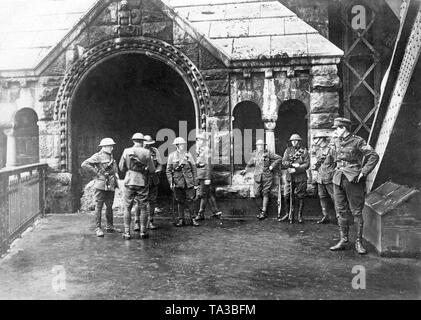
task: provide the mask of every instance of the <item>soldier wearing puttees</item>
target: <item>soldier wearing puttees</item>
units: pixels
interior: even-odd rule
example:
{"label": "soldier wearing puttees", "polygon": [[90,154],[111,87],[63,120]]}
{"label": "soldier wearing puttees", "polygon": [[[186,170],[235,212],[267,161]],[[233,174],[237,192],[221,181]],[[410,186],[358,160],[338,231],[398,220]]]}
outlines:
{"label": "soldier wearing puttees", "polygon": [[196,217],[196,221],[205,219],[204,214],[206,207],[208,201],[211,207],[212,216],[218,219],[221,217],[222,213],[218,208],[214,194],[215,190],[212,184],[212,176],[211,153],[210,148],[206,144],[208,140],[205,133],[201,133],[196,138],[196,146],[197,150],[196,163],[198,184],[197,195],[197,203],[199,204],[199,208],[198,213]]}
{"label": "soldier wearing puttees", "polygon": [[313,169],[317,171],[317,177],[316,179],[319,199],[322,210],[322,218],[316,224],[329,223],[329,216],[328,212],[329,204],[329,197],[333,203],[334,199],[333,192],[333,185],[332,181],[334,172],[336,167],[336,163],[330,159],[332,157],[328,157],[330,148],[331,150],[334,146],[334,143],[329,143],[328,138],[331,136],[327,133],[316,133],[313,138],[314,138],[314,146],[319,147],[316,151],[316,162],[314,165]]}
{"label": "soldier wearing puttees", "polygon": [[[307,149],[301,146],[302,138],[297,134],[292,134],[290,138],[291,145],[285,150],[282,162],[283,168],[287,168],[286,177],[286,183],[284,191],[285,213],[283,217],[278,219],[278,221],[284,221],[288,219],[290,223],[294,223],[294,208],[293,208],[295,201],[293,201],[293,206],[290,209],[290,202],[294,197],[294,193],[296,194],[298,201],[298,222],[302,224],[303,220],[302,216],[304,205],[304,198],[306,194],[307,184],[307,175],[306,171],[309,167],[310,163],[309,155]],[[292,209],[292,215],[289,215],[289,210]]]}
{"label": "soldier wearing puttees", "polygon": [[260,139],[256,141],[256,150],[253,152],[251,157],[245,168],[240,174],[245,174],[248,168],[254,167],[254,196],[257,202],[259,197],[262,196],[262,206],[260,211],[257,215],[257,218],[260,220],[267,218],[267,208],[269,200],[269,194],[272,187],[273,176],[273,172],[277,166],[281,164],[282,158],[278,155],[269,151],[265,148],[265,144],[263,140]]}
{"label": "soldier wearing puttees", "polygon": [[349,226],[355,222],[357,234],[355,245],[356,250],[360,254],[365,254],[366,250],[362,245],[363,219],[362,212],[365,200],[365,179],[369,173],[373,170],[379,160],[379,156],[373,149],[363,138],[350,133],[351,121],[345,118],[335,118],[334,125],[335,133],[338,139],[335,143],[335,148],[330,151],[330,156],[336,163],[336,169],[333,177],[335,206],[337,211],[339,228],[340,228],[340,241],[334,246],[329,249],[333,251],[346,249],[348,241]]}
{"label": "soldier wearing puttees", "polygon": [[148,237],[147,229],[146,227],[148,216],[147,208],[148,204],[148,175],[155,172],[155,167],[150,155],[150,151],[143,147],[144,136],[140,133],[137,133],[133,135],[132,139],[134,143],[133,147],[125,149],[120,160],[119,167],[120,171],[125,173],[124,183],[126,187],[123,194],[124,200],[124,229],[123,238],[127,240],[131,238],[130,232],[131,216],[131,210],[135,201],[140,211],[140,237],[144,238]]}
{"label": "soldier wearing puttees", "polygon": [[121,231],[113,226],[113,213],[112,208],[115,194],[115,190],[118,186],[117,180],[118,182],[117,164],[113,157],[112,152],[115,142],[110,138],[103,138],[100,143],[101,150],[93,155],[82,163],[81,167],[88,170],[96,175],[94,183],[96,204],[95,208],[96,214],[96,227],[95,232],[98,237],[103,237],[104,235],[101,226],[101,215],[103,206],[105,202],[106,210],[105,214],[106,218],[106,231],[108,232]]}
{"label": "soldier wearing puttees", "polygon": [[[162,159],[160,153],[158,149],[152,146],[155,142],[150,135],[145,135],[143,144],[144,148],[150,150],[151,158],[155,167],[155,172],[148,175],[148,181],[148,212],[147,229],[154,230],[158,227],[153,223],[153,219],[157,205],[158,189],[160,181],[160,174],[162,171]],[[136,211],[135,220],[134,231],[140,231],[139,217],[140,219],[140,210],[136,205]]]}
{"label": "soldier wearing puttees", "polygon": [[186,225],[184,214],[185,205],[187,204],[193,226],[199,226],[199,225],[194,216],[194,201],[196,197],[197,181],[197,171],[194,159],[190,153],[185,150],[187,143],[182,137],[176,137],[173,143],[176,146],[177,150],[171,153],[168,158],[166,173],[168,181],[174,194],[173,195],[177,203],[178,213],[178,222],[175,226],[180,227]]}

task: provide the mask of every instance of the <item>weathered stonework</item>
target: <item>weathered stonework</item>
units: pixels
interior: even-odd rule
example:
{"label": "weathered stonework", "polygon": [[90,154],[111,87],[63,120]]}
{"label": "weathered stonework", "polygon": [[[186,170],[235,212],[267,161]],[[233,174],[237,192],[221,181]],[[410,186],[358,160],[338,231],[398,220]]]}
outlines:
{"label": "weathered stonework", "polygon": [[337,114],[339,109],[339,94],[336,92],[310,92],[310,97],[311,113],[333,113]]}
{"label": "weathered stonework", "polygon": [[66,173],[50,172],[47,177],[46,190],[46,201],[45,206],[46,213],[69,213],[73,212],[72,203],[72,190],[71,185],[72,173]]}

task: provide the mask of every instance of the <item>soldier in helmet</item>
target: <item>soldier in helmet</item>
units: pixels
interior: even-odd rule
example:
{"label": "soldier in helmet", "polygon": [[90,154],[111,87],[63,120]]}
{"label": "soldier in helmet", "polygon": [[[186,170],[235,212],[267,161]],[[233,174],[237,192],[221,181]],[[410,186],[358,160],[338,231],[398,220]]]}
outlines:
{"label": "soldier in helmet", "polygon": [[124,150],[119,165],[120,171],[125,174],[124,183],[126,187],[123,194],[124,200],[124,229],[123,238],[127,240],[131,238],[130,230],[131,220],[131,210],[135,201],[140,211],[140,238],[148,238],[147,228],[148,210],[147,212],[148,202],[148,195],[149,191],[148,184],[148,175],[155,172],[155,167],[150,155],[150,151],[143,147],[144,136],[140,133],[136,133],[132,136],[133,146]]}
{"label": "soldier in helmet", "polygon": [[331,150],[330,155],[336,163],[336,169],[333,176],[333,185],[335,205],[338,217],[338,222],[340,230],[340,241],[334,246],[329,249],[334,251],[347,249],[349,228],[355,221],[357,234],[355,245],[356,251],[360,254],[364,254],[367,252],[362,243],[363,225],[363,217],[362,212],[365,200],[365,179],[370,172],[374,169],[379,160],[379,156],[373,149],[363,138],[350,133],[351,121],[341,117],[334,119],[334,124],[335,134],[337,138],[334,149]]}
{"label": "soldier in helmet", "polygon": [[103,237],[104,235],[101,225],[101,215],[104,203],[106,207],[105,217],[106,215],[106,232],[118,232],[122,231],[114,227],[113,222],[113,213],[112,208],[114,200],[115,190],[118,186],[118,174],[116,161],[114,159],[112,153],[115,143],[113,139],[109,138],[103,138],[100,143],[101,150],[93,155],[82,163],[81,167],[88,170],[96,175],[96,178],[94,183],[96,204],[95,208],[96,214],[96,227],[95,232],[98,237]]}
{"label": "soldier in helmet", "polygon": [[269,151],[265,147],[266,145],[262,139],[258,139],[256,142],[256,148],[247,164],[245,169],[241,171],[242,175],[246,174],[248,168],[254,167],[254,196],[256,200],[261,196],[262,198],[262,204],[260,212],[257,214],[257,218],[260,220],[267,218],[267,208],[269,200],[269,194],[272,187],[273,176],[273,172],[277,166],[281,164],[282,158],[278,155]]}
{"label": "soldier in helmet", "polygon": [[288,219],[290,223],[294,223],[294,214],[289,216],[289,209],[294,213],[294,208],[290,208],[290,201],[290,197],[294,197],[294,192],[297,196],[298,202],[298,222],[302,224],[303,220],[302,216],[304,205],[304,198],[306,194],[307,184],[307,175],[306,171],[309,167],[310,163],[309,155],[307,149],[301,146],[302,138],[297,134],[292,134],[289,140],[291,144],[285,151],[282,161],[282,165],[287,168],[286,179],[287,182],[284,190],[285,198],[284,196],[285,206],[285,215],[277,220],[280,221],[284,221]]}
{"label": "soldier in helmet", "polygon": [[151,157],[154,163],[155,167],[155,172],[149,175],[149,196],[148,219],[147,228],[153,230],[157,228],[153,223],[153,218],[157,204],[158,188],[160,182],[160,178],[159,176],[162,170],[162,161],[161,156],[158,149],[152,146],[155,142],[150,135],[144,135],[144,147],[150,151]]}
{"label": "soldier in helmet", "polygon": [[199,209],[195,220],[204,220],[204,213],[206,208],[207,202],[211,205],[212,216],[220,220],[222,213],[218,208],[214,194],[215,190],[211,182],[212,175],[211,154],[210,150],[206,143],[208,140],[205,133],[200,133],[196,138],[196,153],[197,151],[196,163],[198,183],[197,196],[199,204]]}
{"label": "soldier in helmet", "polygon": [[313,169],[317,171],[317,177],[316,179],[319,199],[322,210],[322,218],[316,223],[318,224],[329,223],[329,216],[328,212],[329,204],[329,198],[334,202],[333,191],[333,185],[332,180],[336,165],[334,161],[331,161],[330,157],[328,157],[329,151],[334,145],[328,142],[330,134],[325,132],[316,133],[313,137],[314,141],[314,146],[317,146],[316,155],[316,162],[314,165]]}
{"label": "soldier in helmet", "polygon": [[190,153],[186,149],[187,144],[183,137],[177,137],[172,144],[176,146],[176,150],[169,155],[167,164],[166,173],[169,184],[174,194],[178,209],[178,222],[175,226],[180,227],[186,225],[184,214],[185,205],[187,204],[192,221],[192,226],[199,226],[199,225],[194,216],[194,201],[196,197],[197,181],[197,171],[194,159]]}

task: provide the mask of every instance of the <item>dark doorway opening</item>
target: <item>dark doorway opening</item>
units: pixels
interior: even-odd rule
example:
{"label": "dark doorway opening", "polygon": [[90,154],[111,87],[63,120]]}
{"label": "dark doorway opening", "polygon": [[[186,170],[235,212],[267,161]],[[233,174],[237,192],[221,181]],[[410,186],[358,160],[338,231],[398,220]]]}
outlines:
{"label": "dark doorway opening", "polygon": [[[156,141],[156,136],[159,131],[165,129],[173,130],[174,134],[179,136],[179,121],[187,123],[187,133],[196,128],[196,117],[194,105],[189,89],[179,74],[164,63],[140,54],[122,54],[105,61],[100,64],[88,74],[79,87],[74,97],[71,113],[71,133],[72,171],[75,176],[73,186],[74,207],[79,208],[83,186],[93,177],[84,176],[80,168],[80,163],[99,150],[98,144],[103,137],[112,137],[116,143],[113,153],[118,162],[124,149],[132,145],[131,137],[136,132],[151,135]],[[164,174],[162,173],[160,191],[162,195],[169,194],[169,188]],[[158,148],[162,144],[172,143],[173,136],[168,137],[162,141],[157,141],[154,146]],[[168,153],[168,149],[162,156],[166,160]]]}
{"label": "dark doorway opening", "polygon": [[[238,136],[234,137],[233,148],[234,170],[240,170],[244,168],[250,156],[251,151],[255,149],[255,143],[257,139],[264,139],[264,125],[262,120],[261,111],[258,105],[250,101],[239,102],[234,108],[233,113],[233,125],[234,135],[238,132]],[[235,155],[241,155],[242,162],[240,164],[234,160],[240,158]]]}
{"label": "dark doorway opening", "polygon": [[277,154],[283,155],[284,152],[288,144],[290,136],[294,133],[298,133],[303,140],[301,145],[307,147],[308,135],[308,127],[307,110],[305,106],[301,101],[297,100],[287,100],[280,105],[278,112],[278,118],[275,130],[275,150]]}

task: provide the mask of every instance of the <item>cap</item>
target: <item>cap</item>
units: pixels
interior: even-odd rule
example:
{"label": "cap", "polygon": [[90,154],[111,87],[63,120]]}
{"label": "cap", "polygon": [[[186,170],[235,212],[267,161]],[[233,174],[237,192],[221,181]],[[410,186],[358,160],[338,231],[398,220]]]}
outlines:
{"label": "cap", "polygon": [[289,140],[290,141],[294,141],[294,140],[298,141],[302,141],[302,139],[299,134],[292,134]]}
{"label": "cap", "polygon": [[206,133],[204,132],[201,133],[196,136],[196,140],[200,139],[201,140],[208,140],[207,137]]}
{"label": "cap", "polygon": [[349,119],[341,117],[339,117],[334,119],[334,124],[332,128],[337,128],[339,126],[344,126],[348,128],[350,127],[352,123]]}
{"label": "cap", "polygon": [[103,138],[100,142],[99,146],[109,146],[114,145],[116,144],[112,138]]}
{"label": "cap", "polygon": [[322,132],[316,132],[313,136],[313,138],[322,138],[331,137],[331,134],[330,133],[325,131],[320,131]]}
{"label": "cap", "polygon": [[144,144],[151,145],[149,144],[154,144],[155,142],[150,135],[145,135],[144,138],[145,141]]}

